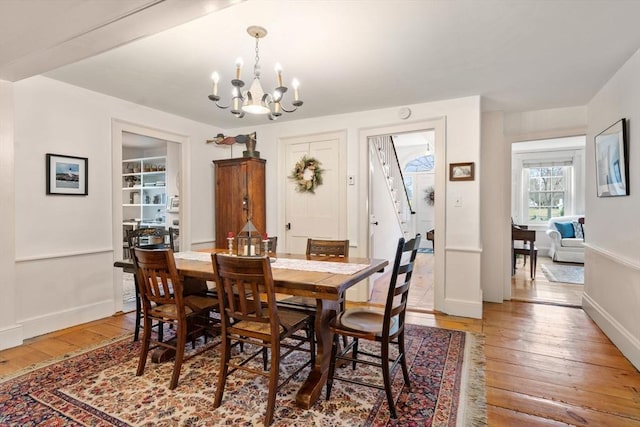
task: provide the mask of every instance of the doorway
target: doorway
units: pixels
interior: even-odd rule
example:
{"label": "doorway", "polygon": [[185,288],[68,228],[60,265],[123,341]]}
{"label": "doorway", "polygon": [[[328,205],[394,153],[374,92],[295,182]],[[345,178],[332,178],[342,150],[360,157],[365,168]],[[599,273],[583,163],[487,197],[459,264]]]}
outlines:
{"label": "doorway", "polygon": [[[393,253],[398,238],[403,235],[408,239],[420,232],[422,239],[420,258],[417,262],[417,268],[420,272],[415,274],[409,296],[411,310],[434,311],[444,299],[444,265],[445,261],[444,240],[444,214],[445,168],[436,166],[445,162],[444,118],[437,120],[399,125],[393,127],[369,130],[362,134],[368,152],[366,158],[369,164],[362,168],[368,172],[368,200],[362,204],[368,206],[368,253],[370,257],[392,259],[395,254],[387,252],[390,246]],[[415,208],[408,227],[398,226],[398,219],[387,218],[388,210],[384,205],[389,203],[390,196],[385,198],[385,188],[381,183],[376,168],[375,152],[372,152],[369,139],[392,134],[396,139],[421,140],[421,144],[413,146],[407,142],[398,155],[403,173],[407,172],[410,183],[408,190]],[[379,293],[376,289],[378,283],[385,283],[385,275],[373,278],[370,284],[368,297],[375,300]],[[430,163],[430,170],[407,170],[407,166],[426,160]],[[426,232],[440,228],[442,232],[434,234],[434,242],[427,240]],[[431,195],[436,195],[431,205]],[[392,238],[394,244],[388,244]]]}
{"label": "doorway", "polygon": [[[182,178],[185,167],[188,141],[185,137],[124,122],[113,120],[112,125],[113,228],[112,238],[113,244],[114,262],[128,257],[128,246],[126,242],[127,230],[140,227],[172,227],[178,229],[179,236],[178,243],[181,248],[190,248],[190,227],[186,221],[188,206],[188,181]],[[115,269],[113,288],[114,292],[115,312],[135,309],[135,292],[133,288],[133,277],[124,273],[119,269]]]}
{"label": "doorway", "polygon": [[550,219],[557,218],[585,217],[585,185],[584,170],[585,136],[565,137],[517,142],[512,145],[512,184],[511,209],[512,223],[535,231],[535,244],[538,254],[534,278],[529,274],[530,260],[525,256],[516,257],[514,273],[511,280],[511,299],[537,303],[554,304],[566,306],[581,306],[583,287],[579,280],[584,274],[584,265],[580,262],[564,262],[550,258],[552,241],[547,234]]}

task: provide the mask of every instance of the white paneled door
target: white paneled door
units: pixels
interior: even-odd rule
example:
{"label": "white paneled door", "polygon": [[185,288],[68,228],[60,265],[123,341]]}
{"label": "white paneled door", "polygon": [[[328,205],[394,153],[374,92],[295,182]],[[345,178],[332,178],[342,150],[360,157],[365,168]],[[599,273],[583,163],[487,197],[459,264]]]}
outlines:
{"label": "white paneled door", "polygon": [[[345,239],[346,229],[346,200],[345,193],[346,165],[344,164],[343,145],[346,139],[344,134],[339,133],[290,138],[284,140],[285,146],[286,190],[285,205],[285,231],[286,251],[290,253],[305,253],[307,238],[330,239]],[[313,193],[296,191],[296,182],[290,178],[296,164],[305,156],[320,161],[322,183],[315,188]]]}

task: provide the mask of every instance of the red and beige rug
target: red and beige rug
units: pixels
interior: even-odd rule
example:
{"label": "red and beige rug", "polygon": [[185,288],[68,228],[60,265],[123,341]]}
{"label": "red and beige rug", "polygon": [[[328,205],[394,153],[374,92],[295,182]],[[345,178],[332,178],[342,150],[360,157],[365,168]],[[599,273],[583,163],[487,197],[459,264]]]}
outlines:
{"label": "red and beige rug", "polygon": [[[266,402],[267,379],[237,372],[230,376],[221,407],[214,410],[213,403],[219,359],[217,345],[183,364],[179,386],[171,392],[168,388],[173,363],[154,364],[149,361],[143,376],[135,377],[139,346],[128,337],[101,347],[0,380],[0,426],[211,426],[218,425],[249,426],[262,425]],[[481,338],[471,333],[427,327],[407,325],[407,349],[412,385],[411,389],[404,386],[400,369],[395,370],[394,385],[398,420],[390,419],[385,394],[373,389],[336,381],[329,402],[322,396],[311,410],[298,409],[295,404],[295,394],[308,372],[304,371],[278,392],[274,425],[279,426],[478,426],[486,425],[484,378],[484,359]],[[356,371],[345,366],[343,374],[374,378],[380,377],[374,368],[359,365]],[[293,355],[283,360],[283,371],[295,366],[301,361]]]}

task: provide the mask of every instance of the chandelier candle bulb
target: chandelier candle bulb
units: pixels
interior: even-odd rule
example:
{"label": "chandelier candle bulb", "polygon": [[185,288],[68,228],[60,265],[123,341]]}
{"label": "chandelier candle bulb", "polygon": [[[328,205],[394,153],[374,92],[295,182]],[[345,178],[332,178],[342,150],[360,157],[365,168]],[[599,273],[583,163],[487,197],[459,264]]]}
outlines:
{"label": "chandelier candle bulb", "polygon": [[292,82],[292,85],[294,89],[294,99],[295,101],[299,101],[299,82],[298,80],[294,78]]}
{"label": "chandelier candle bulb", "polygon": [[227,236],[228,244],[228,253],[229,255],[233,255],[233,245],[234,237],[233,232],[228,232],[228,238]]}
{"label": "chandelier candle bulb", "polygon": [[238,57],[236,60],[236,78],[237,80],[241,80],[241,70],[243,65],[243,61],[242,58]]}
{"label": "chandelier candle bulb", "polygon": [[218,83],[220,79],[219,75],[217,72],[213,72],[215,73],[212,73],[211,78],[213,82],[213,93],[211,93],[215,96],[217,96],[218,88]]}
{"label": "chandelier candle bulb", "polygon": [[283,70],[281,64],[277,63],[275,65],[275,70],[277,77],[277,83],[278,87],[282,87],[283,85],[282,72]]}

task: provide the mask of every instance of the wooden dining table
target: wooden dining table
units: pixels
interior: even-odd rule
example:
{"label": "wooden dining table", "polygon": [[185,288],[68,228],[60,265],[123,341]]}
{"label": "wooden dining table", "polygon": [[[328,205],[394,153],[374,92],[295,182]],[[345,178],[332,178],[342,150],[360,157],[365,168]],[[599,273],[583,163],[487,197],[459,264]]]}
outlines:
{"label": "wooden dining table", "polygon": [[[352,257],[324,257],[315,259],[302,254],[277,254],[272,265],[272,272],[276,293],[316,299],[315,327],[316,339],[316,360],[308,376],[296,395],[296,402],[299,407],[309,409],[317,401],[326,382],[329,369],[333,336],[328,324],[339,307],[339,300],[346,290],[377,272],[382,272],[388,264],[388,260]],[[192,254],[200,254],[193,257],[179,251],[175,257],[177,269],[182,278],[189,277],[213,281],[214,277],[210,258],[202,257],[203,253],[227,252],[223,249],[204,249]],[[294,260],[313,261],[343,263],[345,268],[351,267],[349,271],[340,272],[330,271],[313,271],[313,263],[303,269],[296,269]],[[126,271],[133,271],[133,263],[129,260],[115,262],[113,266],[122,268]]]}

